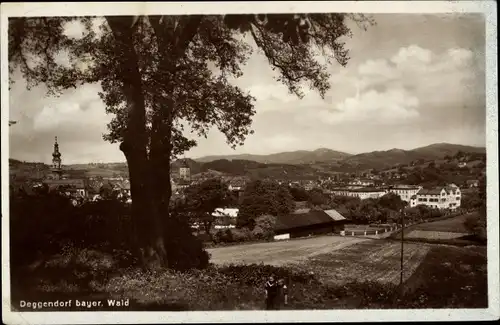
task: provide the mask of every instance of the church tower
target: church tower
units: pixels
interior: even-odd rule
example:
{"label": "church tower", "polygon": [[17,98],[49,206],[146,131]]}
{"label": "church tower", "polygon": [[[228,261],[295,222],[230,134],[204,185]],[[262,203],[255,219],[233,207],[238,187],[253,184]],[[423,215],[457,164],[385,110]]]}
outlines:
{"label": "church tower", "polygon": [[55,179],[61,179],[62,174],[61,163],[61,154],[59,151],[59,146],[57,140],[57,136],[55,136],[54,150],[52,154],[53,157],[52,162],[52,172]]}
{"label": "church tower", "polygon": [[190,168],[185,158],[181,163],[181,165],[179,169],[179,173],[180,179],[184,180],[185,181],[190,181],[191,179]]}

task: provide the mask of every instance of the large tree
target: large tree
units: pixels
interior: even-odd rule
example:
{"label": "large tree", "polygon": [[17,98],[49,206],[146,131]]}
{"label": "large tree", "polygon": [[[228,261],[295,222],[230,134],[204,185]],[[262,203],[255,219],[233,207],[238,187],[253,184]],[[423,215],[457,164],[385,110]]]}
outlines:
{"label": "large tree", "polygon": [[[363,27],[372,21],[363,16],[337,13],[329,14],[218,15],[152,16],[59,17],[9,18],[9,67],[12,74],[18,67],[30,86],[44,83],[51,94],[86,83],[99,83],[102,88],[101,97],[108,113],[114,114],[106,140],[119,143],[127,161],[131,185],[132,211],[136,236],[133,240],[145,265],[168,265],[164,238],[169,235],[164,222],[168,218],[171,193],[169,166],[172,158],[194,146],[195,142],[183,136],[184,125],[188,125],[200,135],[205,135],[210,127],[215,126],[225,135],[229,144],[235,146],[241,144],[249,133],[252,117],[255,112],[251,95],[232,85],[229,81],[242,75],[241,67],[252,52],[251,42],[266,56],[272,69],[278,72],[278,81],[284,83],[292,93],[302,98],[301,87],[307,84],[322,95],[330,88],[328,66],[336,61],[344,67],[350,58],[341,38],[351,34],[346,22],[349,17]],[[83,27],[84,32],[81,38],[71,38],[65,34],[67,24],[77,22]],[[63,63],[59,59],[62,52],[70,59]]]}

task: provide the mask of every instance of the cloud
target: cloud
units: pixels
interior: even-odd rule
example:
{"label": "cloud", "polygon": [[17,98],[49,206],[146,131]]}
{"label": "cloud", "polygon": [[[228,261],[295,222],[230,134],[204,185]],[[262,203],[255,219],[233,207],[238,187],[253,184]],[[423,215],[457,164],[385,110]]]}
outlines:
{"label": "cloud", "polygon": [[398,67],[404,67],[405,65],[414,66],[412,65],[428,64],[433,60],[433,54],[430,50],[424,49],[416,45],[411,45],[411,46],[400,48],[399,52],[391,58],[391,62],[392,62]]}
{"label": "cloud", "polygon": [[[262,84],[256,83],[246,88],[246,91],[249,91],[252,96],[256,98],[256,107],[258,112],[274,111],[286,109],[288,108],[287,104],[298,101],[298,97],[296,95],[289,92],[286,86],[276,80],[275,82]],[[303,87],[302,92],[310,98],[314,96],[314,93],[309,88]]]}
{"label": "cloud", "polygon": [[401,48],[391,57],[387,59],[369,60],[359,65],[358,70],[358,81],[364,89],[377,84],[390,82],[410,88],[424,88],[429,81],[435,84],[441,84],[441,88],[446,88],[448,83],[458,79],[463,80],[469,79],[476,74],[474,70],[475,66],[471,64],[474,56],[473,51],[462,48],[450,48],[442,53],[437,54],[427,49],[422,48],[416,45],[409,45],[411,46]]}
{"label": "cloud", "polygon": [[399,49],[386,59],[369,59],[359,64],[355,73],[347,78],[343,78],[350,82],[355,93],[332,103],[333,105],[321,111],[317,118],[321,123],[336,124],[349,122],[391,124],[414,120],[420,116],[430,116],[430,110],[449,109],[454,106],[462,106],[471,102],[471,93],[484,91],[477,79],[478,74],[473,63],[474,54],[471,50],[453,47],[439,53],[415,45],[399,48]]}
{"label": "cloud", "polygon": [[10,118],[19,122],[13,127],[9,128],[10,138],[10,149],[12,157],[21,159],[42,161],[46,162],[50,161],[54,136],[58,136],[63,151],[63,163],[71,163],[77,161],[89,161],[102,159],[103,154],[108,156],[110,160],[124,160],[116,145],[112,145],[103,141],[102,134],[106,132],[106,125],[112,117],[105,114],[104,105],[98,95],[101,86],[95,85],[84,85],[77,89],[67,90],[57,97],[46,96],[45,89],[42,85],[27,92],[25,82],[20,81],[15,83],[10,91],[10,101],[9,106]]}
{"label": "cloud", "polygon": [[62,128],[67,128],[71,129],[85,127],[102,129],[102,125],[109,121],[109,117],[105,113],[101,103],[94,101],[90,102],[76,103],[70,103],[66,102],[49,105],[43,107],[40,113],[36,115],[33,121],[33,126],[36,131],[41,131],[56,130]]}
{"label": "cloud", "polygon": [[354,97],[347,98],[336,106],[335,109],[324,110],[319,114],[322,121],[332,124],[355,122],[361,123],[390,124],[411,119],[419,116],[417,109],[419,105],[419,100],[403,89],[390,89],[383,92],[379,92],[375,90],[370,90]]}

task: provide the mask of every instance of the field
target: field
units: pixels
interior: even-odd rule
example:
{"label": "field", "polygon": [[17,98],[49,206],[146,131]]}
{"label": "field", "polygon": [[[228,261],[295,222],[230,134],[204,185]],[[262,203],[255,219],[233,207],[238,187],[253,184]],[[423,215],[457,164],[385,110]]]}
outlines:
{"label": "field", "polygon": [[[260,262],[267,264],[277,264],[310,272],[327,288],[348,288],[339,300],[325,302],[326,306],[330,303],[332,308],[487,308],[487,279],[486,248],[477,246],[457,247],[420,243],[404,243],[403,264],[404,296],[391,300],[395,293],[400,281],[400,260],[401,248],[400,243],[393,241],[335,237],[320,237],[308,239],[262,244],[249,250],[249,245],[234,246],[229,248],[216,248],[211,251],[217,264]],[[366,294],[381,295],[380,299],[372,297],[367,301],[361,302]],[[314,247],[322,251],[315,255],[308,250]],[[238,255],[238,260],[232,259],[230,254]],[[258,249],[262,249],[263,255],[258,256]],[[252,254],[251,258],[245,257]]]}
{"label": "field", "polygon": [[[352,237],[342,237],[326,236],[315,238],[280,242],[217,248],[210,251],[212,255],[212,262],[217,264],[242,263],[246,264],[255,263],[261,263],[273,265],[284,265],[294,263],[298,263],[314,271],[325,281],[331,283],[344,283],[359,280],[376,281],[395,284],[399,282],[400,270],[400,243],[381,240],[375,240]],[[429,245],[413,244],[404,244],[404,278],[408,279],[429,251]]]}
{"label": "field", "polygon": [[467,218],[471,216],[471,214],[466,214],[455,217],[431,222],[429,222],[416,225],[411,228],[415,230],[432,231],[449,232],[464,233],[468,233],[468,231],[463,224]]}
{"label": "field", "polygon": [[416,230],[412,230],[410,233],[406,234],[405,235],[407,239],[412,239],[419,238],[435,240],[444,240],[460,238],[468,235],[468,233],[449,232],[437,231]]}
{"label": "field", "polygon": [[[400,243],[381,240],[369,240],[335,251],[310,258],[307,262],[307,266],[317,271],[324,281],[330,283],[345,283],[353,281],[377,281],[383,283],[398,284],[400,279],[400,261],[401,247]],[[413,273],[425,257],[431,247],[429,245],[413,244],[404,244],[403,273],[404,280],[408,279]]]}
{"label": "field", "polygon": [[[409,227],[404,230],[405,238],[409,240],[440,244],[438,243],[464,246],[477,244],[471,236],[464,224],[465,220],[478,212],[470,213],[458,216],[425,223],[417,224]],[[390,238],[398,240],[400,237],[400,232],[391,234]]]}
{"label": "field", "polygon": [[280,265],[302,261],[312,256],[344,248],[353,244],[368,240],[369,239],[347,237],[331,236],[312,237],[311,238],[277,242],[262,243],[239,245],[209,249],[207,250],[211,255],[211,262],[217,264],[227,264],[232,263],[237,264],[242,263],[246,264],[257,263],[261,263],[275,265]]}

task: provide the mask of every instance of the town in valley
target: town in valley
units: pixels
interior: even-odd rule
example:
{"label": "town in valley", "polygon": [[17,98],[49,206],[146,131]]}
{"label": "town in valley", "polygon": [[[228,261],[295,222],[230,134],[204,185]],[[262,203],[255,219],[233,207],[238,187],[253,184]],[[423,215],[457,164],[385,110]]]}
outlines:
{"label": "town in valley", "polygon": [[[401,150],[403,156],[399,158],[402,162],[392,165],[377,162],[371,163],[379,168],[368,168],[370,161],[365,162],[365,169],[359,168],[356,162],[349,167],[349,160],[368,159],[370,154],[351,155],[343,153],[345,162],[341,160],[311,161],[301,164],[261,162],[239,159],[216,159],[209,161],[203,157],[199,161],[187,158],[178,159],[171,166],[172,201],[182,201],[186,195],[186,189],[194,188],[207,181],[216,180],[224,186],[233,198],[212,211],[213,229],[229,229],[237,226],[239,206],[244,201],[246,185],[258,182],[269,182],[288,190],[296,206],[288,212],[300,218],[287,228],[287,214],[280,214],[276,216],[282,225],[275,239],[289,239],[301,227],[317,227],[323,233],[330,223],[341,222],[342,227],[332,227],[332,232],[345,234],[344,228],[351,218],[346,218],[335,209],[339,204],[332,203],[336,197],[354,198],[360,201],[369,199],[376,200],[388,195],[396,195],[402,203],[401,208],[414,208],[422,206],[442,214],[451,212],[461,208],[469,209],[474,208],[474,198],[479,192],[480,180],[486,176],[486,156],[484,148],[441,143],[407,153]],[[115,198],[128,204],[132,203],[126,163],[92,163],[65,167],[62,163],[62,153],[56,136],[53,147],[52,164],[30,163],[11,160],[11,188],[30,193],[40,191],[57,191],[68,197],[74,206],[111,198]],[[364,223],[372,222],[379,224],[398,223],[399,215],[389,214],[370,221],[370,216],[357,216],[355,220]],[[329,204],[331,209],[323,209],[323,219],[316,219],[310,214]],[[305,160],[318,159],[313,152],[306,153],[298,151],[295,155],[306,155]],[[303,168],[310,176],[294,172],[298,168]],[[387,162],[393,158],[393,151],[387,151]],[[193,219],[191,226],[197,230],[199,223]],[[420,150],[422,158],[411,160]],[[314,235],[316,230],[312,229],[307,235]],[[425,154],[430,149],[434,150],[432,154]]]}

